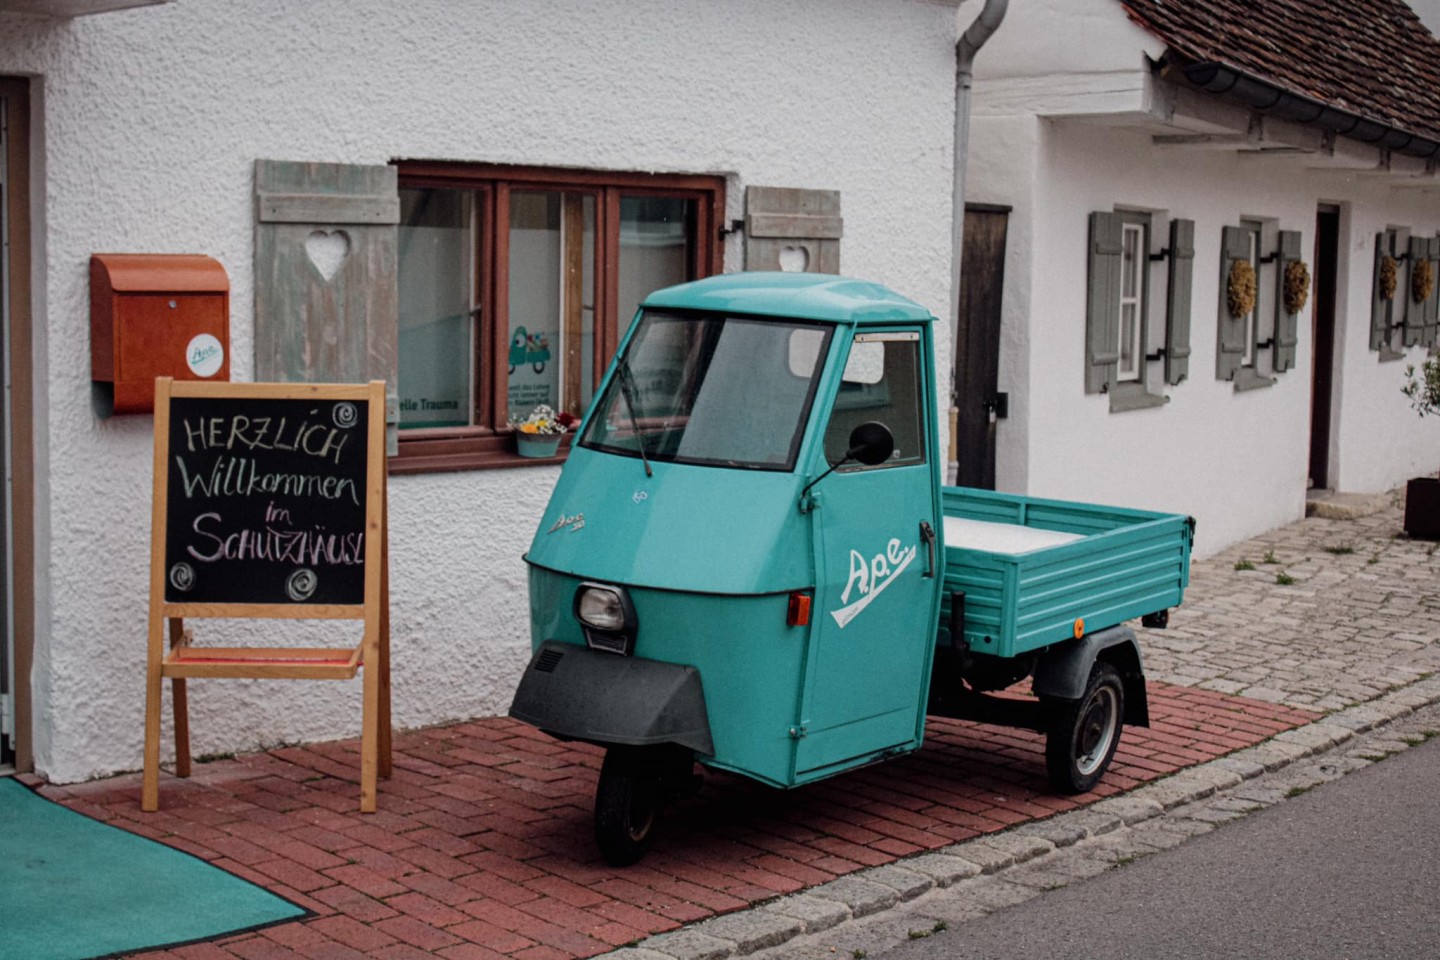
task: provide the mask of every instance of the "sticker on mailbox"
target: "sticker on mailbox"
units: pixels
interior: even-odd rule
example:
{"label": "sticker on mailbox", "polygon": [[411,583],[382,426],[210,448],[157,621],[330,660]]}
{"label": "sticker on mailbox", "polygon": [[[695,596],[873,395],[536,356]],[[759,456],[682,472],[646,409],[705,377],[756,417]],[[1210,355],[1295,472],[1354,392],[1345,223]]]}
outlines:
{"label": "sticker on mailbox", "polygon": [[186,362],[191,372],[200,378],[207,378],[216,374],[222,367],[224,360],[224,347],[216,336],[206,333],[196,335],[190,340],[186,348]]}

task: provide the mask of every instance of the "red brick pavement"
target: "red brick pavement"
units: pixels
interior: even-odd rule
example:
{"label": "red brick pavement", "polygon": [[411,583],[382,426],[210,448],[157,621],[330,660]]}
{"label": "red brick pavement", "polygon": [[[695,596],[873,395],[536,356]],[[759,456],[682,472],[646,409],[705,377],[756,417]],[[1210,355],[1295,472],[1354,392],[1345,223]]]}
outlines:
{"label": "red brick pavement", "polygon": [[669,812],[650,854],[636,866],[613,870],[597,858],[591,835],[591,801],[601,753],[590,746],[560,743],[509,719],[491,718],[396,736],[395,777],[381,784],[379,814],[357,813],[358,741],[323,743],[198,765],[191,780],[164,779],[159,813],[140,813],[138,775],[41,792],[91,816],[189,852],[307,907],[315,916],[262,930],[140,955],[153,960],[337,960],[439,956],[451,960],[562,960],[599,954],[655,933],[829,881],[838,876],[1073,808],[1254,743],[1317,718],[1315,713],[1200,690],[1150,684],[1151,729],[1127,728],[1111,772],[1094,792],[1080,797],[1056,797],[1046,792],[1042,738],[1027,731],[933,719],[921,752],[793,791],[777,791],[736,776],[711,773],[700,795]]}

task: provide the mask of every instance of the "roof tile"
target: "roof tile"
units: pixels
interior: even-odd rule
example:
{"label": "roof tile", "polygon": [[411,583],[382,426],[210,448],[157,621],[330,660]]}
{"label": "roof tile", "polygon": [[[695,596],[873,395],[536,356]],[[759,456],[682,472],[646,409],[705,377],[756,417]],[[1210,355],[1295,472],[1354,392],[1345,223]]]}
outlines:
{"label": "roof tile", "polygon": [[1281,88],[1430,139],[1440,140],[1440,43],[1402,0],[1326,0],[1317,3],[1298,0],[1119,0],[1132,19],[1188,59],[1220,63]]}

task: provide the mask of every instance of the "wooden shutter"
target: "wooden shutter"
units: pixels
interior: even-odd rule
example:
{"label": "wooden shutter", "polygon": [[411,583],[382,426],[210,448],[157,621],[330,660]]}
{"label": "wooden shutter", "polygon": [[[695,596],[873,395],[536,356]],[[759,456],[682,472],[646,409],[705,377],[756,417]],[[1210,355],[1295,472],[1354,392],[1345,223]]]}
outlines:
{"label": "wooden shutter", "polygon": [[1228,286],[1230,272],[1235,261],[1248,261],[1250,257],[1250,231],[1242,227],[1228,226],[1222,228],[1222,243],[1220,259],[1219,304],[1217,328],[1217,379],[1232,380],[1241,367],[1246,349],[1244,317],[1238,318],[1231,315],[1228,303]]}
{"label": "wooden shutter", "polygon": [[[1384,299],[1381,292],[1381,268],[1384,257],[1390,253],[1390,242],[1393,238],[1393,231],[1386,231],[1375,234],[1375,245],[1372,291],[1372,317],[1369,348],[1373,350],[1381,350],[1387,343],[1393,305],[1392,301]],[[1396,296],[1400,293],[1397,280]]]}
{"label": "wooden shutter", "polygon": [[1432,276],[1434,281],[1430,295],[1422,305],[1423,323],[1420,344],[1426,346],[1434,344],[1440,331],[1440,236],[1425,238],[1425,258],[1430,264]]}
{"label": "wooden shutter", "polygon": [[1409,346],[1421,343],[1425,324],[1425,302],[1415,302],[1413,295],[1413,285],[1417,265],[1426,259],[1428,245],[1425,238],[1411,236],[1406,238],[1403,246],[1407,253],[1405,269],[1402,273],[1404,284],[1397,284],[1397,300],[1400,300],[1403,292],[1403,345]]}
{"label": "wooden shutter", "polygon": [[1104,393],[1115,375],[1118,361],[1119,313],[1121,290],[1123,246],[1123,220],[1119,214],[1098,211],[1090,213],[1087,319],[1086,393]]}
{"label": "wooden shutter", "polygon": [[[255,170],[256,220],[255,259],[255,377],[261,381],[346,383],[382,379],[386,382],[387,423],[398,423],[397,378],[397,229],[399,209],[396,167],[257,160]],[[394,427],[386,432],[391,454],[396,453]]]}
{"label": "wooden shutter", "polygon": [[1194,248],[1194,220],[1172,219],[1170,223],[1167,293],[1165,364],[1165,381],[1172,386],[1178,384],[1187,378],[1190,352],[1191,306]]}
{"label": "wooden shutter", "polygon": [[840,242],[843,232],[839,191],[753,186],[746,190],[745,253],[745,270],[785,270],[836,274],[840,269]]}
{"label": "wooden shutter", "polygon": [[1275,373],[1283,372],[1294,367],[1298,335],[1298,314],[1288,313],[1285,304],[1286,274],[1290,264],[1300,261],[1302,236],[1299,231],[1280,230],[1278,236],[1278,254],[1276,259],[1275,318],[1273,362]]}

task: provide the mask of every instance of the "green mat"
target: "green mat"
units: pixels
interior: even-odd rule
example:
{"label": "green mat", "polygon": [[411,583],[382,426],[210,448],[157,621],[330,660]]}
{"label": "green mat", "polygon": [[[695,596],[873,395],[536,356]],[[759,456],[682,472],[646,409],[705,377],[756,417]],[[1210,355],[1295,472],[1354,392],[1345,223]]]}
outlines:
{"label": "green mat", "polygon": [[12,779],[0,778],[0,957],[33,960],[80,960],[192,941],[306,916],[306,910],[187,854],[86,817],[40,797]]}

